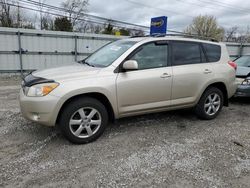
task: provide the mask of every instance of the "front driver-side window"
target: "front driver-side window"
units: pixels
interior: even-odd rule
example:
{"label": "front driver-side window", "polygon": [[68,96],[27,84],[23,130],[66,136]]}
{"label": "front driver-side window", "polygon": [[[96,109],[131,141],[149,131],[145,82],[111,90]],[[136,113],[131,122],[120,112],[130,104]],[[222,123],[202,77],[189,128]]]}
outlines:
{"label": "front driver-side window", "polygon": [[167,66],[168,52],[168,45],[165,43],[159,43],[155,42],[157,43],[149,43],[142,46],[139,51],[130,58],[130,60],[136,60],[138,64],[138,68],[139,70],[148,69],[154,68],[165,67]]}

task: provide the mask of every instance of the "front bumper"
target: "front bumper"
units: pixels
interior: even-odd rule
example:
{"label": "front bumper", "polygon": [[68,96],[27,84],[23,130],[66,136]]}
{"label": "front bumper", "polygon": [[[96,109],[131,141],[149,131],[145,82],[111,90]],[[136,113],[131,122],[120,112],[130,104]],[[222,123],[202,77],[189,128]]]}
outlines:
{"label": "front bumper", "polygon": [[250,84],[243,84],[243,82],[247,82],[247,80],[250,80],[249,78],[236,78],[237,84],[238,84],[236,92],[234,96],[235,97],[250,97]]}
{"label": "front bumper", "polygon": [[20,103],[20,107],[22,115],[27,119],[40,124],[48,126],[55,126],[58,113],[58,107],[59,97],[49,95],[42,97],[27,97],[24,93],[22,89],[20,91],[19,99]]}
{"label": "front bumper", "polygon": [[235,97],[250,97],[250,85],[238,85],[237,92],[236,90]]}
{"label": "front bumper", "polygon": [[250,97],[250,85],[239,85],[236,92],[234,96],[237,97]]}

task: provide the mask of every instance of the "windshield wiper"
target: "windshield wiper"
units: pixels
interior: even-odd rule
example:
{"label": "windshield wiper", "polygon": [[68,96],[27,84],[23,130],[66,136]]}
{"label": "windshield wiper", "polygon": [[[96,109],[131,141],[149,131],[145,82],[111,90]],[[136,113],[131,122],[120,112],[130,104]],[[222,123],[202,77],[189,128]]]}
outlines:
{"label": "windshield wiper", "polygon": [[96,67],[95,66],[89,63],[84,60],[80,60],[82,61],[78,61],[78,63],[85,64],[92,67]]}

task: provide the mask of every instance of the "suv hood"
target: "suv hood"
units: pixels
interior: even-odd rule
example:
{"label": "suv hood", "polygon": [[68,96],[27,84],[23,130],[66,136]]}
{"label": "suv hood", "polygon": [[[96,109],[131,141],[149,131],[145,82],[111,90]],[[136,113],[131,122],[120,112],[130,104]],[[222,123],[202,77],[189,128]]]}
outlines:
{"label": "suv hood", "polygon": [[79,78],[86,77],[93,75],[96,75],[101,70],[100,68],[92,67],[87,65],[79,64],[74,64],[76,65],[65,66],[57,68],[45,69],[46,70],[36,71],[32,73],[33,76],[42,78],[51,79],[56,81],[63,80],[71,80],[75,78]]}

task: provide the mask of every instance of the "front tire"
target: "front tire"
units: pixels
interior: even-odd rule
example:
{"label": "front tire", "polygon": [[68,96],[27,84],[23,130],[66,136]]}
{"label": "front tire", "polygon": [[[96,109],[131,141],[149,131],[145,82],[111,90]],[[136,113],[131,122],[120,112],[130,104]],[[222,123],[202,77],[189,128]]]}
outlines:
{"label": "front tire", "polygon": [[99,101],[93,98],[87,97],[79,98],[74,100],[67,105],[63,110],[60,117],[59,122],[59,126],[61,129],[63,134],[70,142],[78,144],[83,144],[91,142],[95,140],[100,137],[103,133],[108,123],[108,114],[106,109],[104,105]]}
{"label": "front tire", "polygon": [[216,118],[220,112],[222,108],[224,103],[224,99],[223,94],[221,90],[215,87],[210,87],[204,92],[200,100],[196,106],[195,108],[195,112],[198,117],[205,120],[210,120]]}

